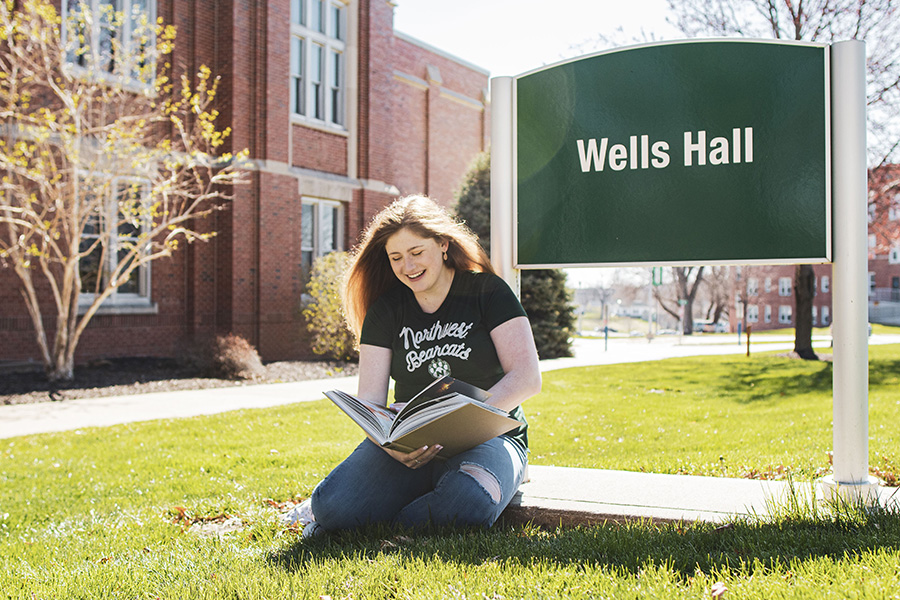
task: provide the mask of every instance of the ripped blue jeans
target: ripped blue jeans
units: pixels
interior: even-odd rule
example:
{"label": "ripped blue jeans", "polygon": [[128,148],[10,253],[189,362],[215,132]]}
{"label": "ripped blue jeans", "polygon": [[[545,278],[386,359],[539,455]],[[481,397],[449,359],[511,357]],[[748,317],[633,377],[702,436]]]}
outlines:
{"label": "ripped blue jeans", "polygon": [[522,481],[527,460],[525,450],[505,434],[446,460],[433,460],[419,469],[410,469],[392,458],[367,438],[314,489],[311,507],[317,523],[327,531],[349,529],[372,523],[397,523],[408,526],[457,524],[490,527],[509,503]]}

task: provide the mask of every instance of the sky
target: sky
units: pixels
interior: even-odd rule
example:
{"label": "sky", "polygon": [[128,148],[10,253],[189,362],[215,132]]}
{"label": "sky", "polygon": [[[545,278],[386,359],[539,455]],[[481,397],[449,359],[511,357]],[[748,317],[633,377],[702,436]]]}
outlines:
{"label": "sky", "polygon": [[609,47],[595,42],[600,34],[618,37],[623,45],[630,44],[652,34],[658,39],[680,39],[684,37],[676,28],[666,22],[667,0],[396,0],[394,22],[395,29],[489,71],[492,76],[512,76],[582,54],[579,47],[595,52]]}
{"label": "sky", "polygon": [[[598,40],[600,34],[616,41],[619,46],[646,41],[680,39],[684,37],[676,28],[666,22],[667,0],[395,0],[394,25],[395,29],[486,70],[493,76],[513,76],[570,58],[607,49],[609,45]],[[609,284],[614,269],[579,268],[566,270],[571,287],[584,287]]]}

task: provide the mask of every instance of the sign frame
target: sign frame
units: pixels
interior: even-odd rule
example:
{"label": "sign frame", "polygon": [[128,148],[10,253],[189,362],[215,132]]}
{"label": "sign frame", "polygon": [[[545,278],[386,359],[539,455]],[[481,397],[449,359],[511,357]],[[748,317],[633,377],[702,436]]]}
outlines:
{"label": "sign frame", "polygon": [[[512,81],[512,165],[513,172],[512,201],[513,223],[512,258],[515,269],[591,267],[735,265],[754,264],[816,264],[832,262],[833,252],[832,227],[832,184],[831,111],[830,48],[828,44],[793,41],[758,39],[709,39],[682,40],[635,45],[598,52],[534,69],[514,77]],[[824,170],[820,183],[823,189],[822,206],[825,214],[818,216],[821,227],[822,251],[815,255],[767,256],[749,256],[745,255],[731,257],[715,256],[645,256],[638,259],[613,257],[609,259],[568,261],[533,259],[523,255],[520,236],[522,227],[520,214],[519,115],[519,83],[523,78],[614,55],[660,50],[674,52],[683,47],[699,48],[708,44],[734,44],[807,48],[822,50],[823,133],[822,140],[823,147],[813,149],[822,152],[820,159]],[[685,236],[684,230],[671,232],[673,236]],[[723,227],[736,227],[737,223],[724,223]],[[658,176],[660,172],[647,174]],[[528,231],[535,230],[532,224]],[[635,143],[632,138],[632,150]]]}

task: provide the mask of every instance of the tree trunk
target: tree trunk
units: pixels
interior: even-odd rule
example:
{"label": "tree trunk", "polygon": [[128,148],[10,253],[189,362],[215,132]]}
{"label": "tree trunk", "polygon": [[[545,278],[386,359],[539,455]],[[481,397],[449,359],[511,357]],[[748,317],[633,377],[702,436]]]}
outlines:
{"label": "tree trunk", "polygon": [[682,320],[683,329],[682,330],[684,335],[692,335],[694,331],[693,328],[692,301],[688,300],[688,303],[683,306],[683,322]]}
{"label": "tree trunk", "polygon": [[68,353],[54,356],[53,365],[48,365],[45,372],[49,381],[53,383],[71,381],[74,377],[74,358]]}
{"label": "tree trunk", "polygon": [[808,360],[819,360],[812,346],[812,314],[813,300],[815,293],[815,274],[812,265],[798,265],[795,272],[795,343],[794,352],[802,358]]}

